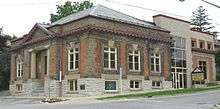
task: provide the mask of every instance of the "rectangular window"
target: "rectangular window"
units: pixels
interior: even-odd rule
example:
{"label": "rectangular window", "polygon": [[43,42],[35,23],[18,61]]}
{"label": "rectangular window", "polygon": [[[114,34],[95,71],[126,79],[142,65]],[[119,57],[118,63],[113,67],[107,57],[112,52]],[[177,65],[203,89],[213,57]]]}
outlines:
{"label": "rectangular window", "polygon": [[199,42],[199,46],[200,45],[199,47],[201,48],[204,48],[204,42]]}
{"label": "rectangular window", "polygon": [[116,70],[117,68],[117,49],[115,48],[108,47],[104,47],[104,68],[112,70]]}
{"label": "rectangular window", "polygon": [[152,88],[160,88],[161,86],[161,82],[159,81],[152,81]]}
{"label": "rectangular window", "polygon": [[69,82],[69,91],[77,91],[77,80],[68,80]]}
{"label": "rectangular window", "polygon": [[141,87],[141,81],[131,80],[130,83],[130,88],[135,90],[136,89],[140,89]]}
{"label": "rectangular window", "polygon": [[129,70],[132,71],[140,71],[140,51],[129,51]]}
{"label": "rectangular window", "polygon": [[72,48],[68,50],[68,70],[77,70],[79,67],[79,49],[77,46],[76,48]]}
{"label": "rectangular window", "polygon": [[16,90],[17,92],[21,92],[22,90],[22,84],[16,84]]}
{"label": "rectangular window", "polygon": [[151,56],[151,71],[155,72],[156,73],[161,73],[161,65],[160,58],[160,54],[156,53],[152,53]]}
{"label": "rectangular window", "polygon": [[191,46],[194,47],[196,47],[196,41],[192,40],[191,42]]}
{"label": "rectangular window", "polygon": [[17,75],[15,76],[20,77],[23,75],[23,63],[21,59],[19,58],[17,58],[16,65],[17,63],[16,67],[17,71]]}
{"label": "rectangular window", "polygon": [[204,72],[204,76],[206,80],[207,78],[206,74],[207,72],[206,61],[199,61],[199,66],[198,67]]}
{"label": "rectangular window", "polygon": [[115,80],[107,80],[109,81],[105,81],[105,91],[114,91],[112,92],[117,91],[117,84]]}
{"label": "rectangular window", "polygon": [[47,74],[47,56],[44,56],[44,74]]}
{"label": "rectangular window", "polygon": [[208,51],[209,50],[211,50],[211,44],[207,44]]}

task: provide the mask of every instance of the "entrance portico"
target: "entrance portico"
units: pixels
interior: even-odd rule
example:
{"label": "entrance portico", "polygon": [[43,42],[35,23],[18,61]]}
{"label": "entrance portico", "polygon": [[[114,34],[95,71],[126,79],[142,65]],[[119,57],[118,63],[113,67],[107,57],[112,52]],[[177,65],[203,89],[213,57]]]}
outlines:
{"label": "entrance portico", "polygon": [[29,52],[31,57],[30,60],[31,66],[30,64],[31,77],[30,75],[31,79],[41,79],[43,80],[45,76],[48,76],[49,74],[49,63],[50,55],[49,46],[44,46],[42,47],[37,48],[33,49],[30,49]]}

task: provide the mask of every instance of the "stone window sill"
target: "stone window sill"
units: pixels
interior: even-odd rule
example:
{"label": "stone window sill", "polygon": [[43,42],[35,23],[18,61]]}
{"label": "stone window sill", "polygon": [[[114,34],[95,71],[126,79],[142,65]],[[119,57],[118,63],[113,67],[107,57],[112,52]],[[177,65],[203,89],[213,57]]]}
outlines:
{"label": "stone window sill", "polygon": [[76,91],[68,91],[67,94],[78,94],[78,92]]}
{"label": "stone window sill", "polygon": [[153,85],[152,89],[161,89],[161,87],[159,85],[158,87],[154,86]]}
{"label": "stone window sill", "polygon": [[22,93],[22,91],[17,91],[14,93]]}
{"label": "stone window sill", "polygon": [[118,91],[116,90],[105,90],[105,93],[118,93]]}
{"label": "stone window sill", "polygon": [[143,89],[139,88],[130,88],[130,91],[141,91]]}

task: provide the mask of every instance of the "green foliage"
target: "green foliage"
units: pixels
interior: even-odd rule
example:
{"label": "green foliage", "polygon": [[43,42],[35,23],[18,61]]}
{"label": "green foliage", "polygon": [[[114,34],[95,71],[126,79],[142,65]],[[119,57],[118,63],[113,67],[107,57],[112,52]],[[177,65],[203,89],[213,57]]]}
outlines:
{"label": "green foliage", "polygon": [[220,88],[220,86],[214,86],[216,87],[212,87],[198,88],[189,88],[185,89],[169,90],[159,91],[149,92],[143,93],[131,94],[119,95],[107,97],[96,98],[99,100],[112,99],[132,98],[141,98],[146,97],[161,96],[168,96],[172,95],[183,94],[192,93],[205,91],[212,90],[219,90]]}
{"label": "green foliage", "polygon": [[202,32],[207,32],[211,33],[213,32],[209,31],[215,27],[211,25],[213,24],[209,22],[211,19],[209,19],[209,17],[207,13],[207,10],[202,7],[204,6],[199,6],[196,10],[195,12],[194,10],[191,21],[191,26],[192,24],[193,29],[195,29]]}
{"label": "green foliage", "polygon": [[50,21],[53,22],[57,21],[58,20],[71,14],[76,13],[80,11],[82,11],[86,9],[91,8],[93,5],[94,4],[89,1],[77,2],[72,2],[68,1],[63,5],[57,5],[57,10],[56,14],[51,14],[51,16]]}
{"label": "green foliage", "polygon": [[12,37],[8,35],[0,35],[0,90],[7,90],[9,85],[10,75],[10,53],[9,51],[10,47],[11,46],[7,45],[7,41],[9,41],[13,39],[14,38],[16,37]]}

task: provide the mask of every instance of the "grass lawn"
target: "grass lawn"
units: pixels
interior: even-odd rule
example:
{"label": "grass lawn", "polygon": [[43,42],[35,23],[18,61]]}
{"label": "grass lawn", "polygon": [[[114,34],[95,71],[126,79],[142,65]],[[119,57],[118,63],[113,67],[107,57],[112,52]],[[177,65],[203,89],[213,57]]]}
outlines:
{"label": "grass lawn", "polygon": [[160,91],[148,92],[144,93],[130,94],[118,95],[114,96],[104,97],[96,98],[99,100],[114,99],[130,98],[142,98],[147,97],[151,98],[149,97],[160,96],[170,96],[180,94],[185,94],[199,92],[211,90],[216,90],[220,89],[220,86],[213,86],[213,87],[197,88],[189,88],[185,89],[169,90]]}

